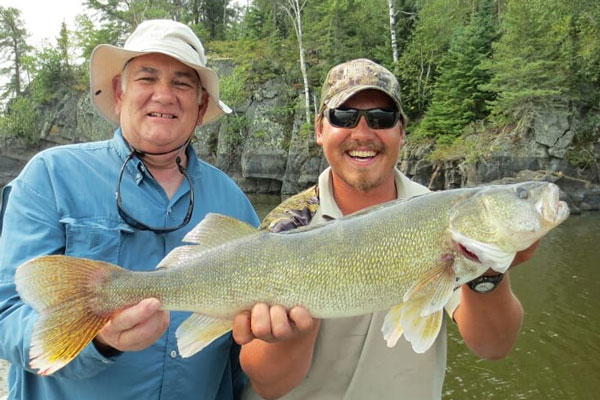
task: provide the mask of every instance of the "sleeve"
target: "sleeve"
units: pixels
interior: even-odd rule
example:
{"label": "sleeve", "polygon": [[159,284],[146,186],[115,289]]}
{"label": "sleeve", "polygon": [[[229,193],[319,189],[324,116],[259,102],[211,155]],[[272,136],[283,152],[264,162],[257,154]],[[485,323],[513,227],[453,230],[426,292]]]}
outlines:
{"label": "sleeve", "polygon": [[[55,191],[44,160],[38,157],[33,159],[25,168],[21,175],[8,185],[3,191],[3,198],[0,217],[2,229],[0,235],[0,357],[28,371],[33,372],[29,367],[29,347],[33,326],[36,319],[36,312],[23,302],[17,293],[14,281],[15,272],[18,266],[29,259],[42,255],[63,253],[65,248],[65,233],[60,218],[55,199]],[[95,375],[112,362],[104,358],[90,345],[72,362],[56,374],[74,378]]]}
{"label": "sleeve", "polygon": [[314,186],[294,196],[287,199],[269,213],[262,222],[259,229],[269,232],[276,233],[285,231],[308,225],[314,216],[319,206],[318,187]]}

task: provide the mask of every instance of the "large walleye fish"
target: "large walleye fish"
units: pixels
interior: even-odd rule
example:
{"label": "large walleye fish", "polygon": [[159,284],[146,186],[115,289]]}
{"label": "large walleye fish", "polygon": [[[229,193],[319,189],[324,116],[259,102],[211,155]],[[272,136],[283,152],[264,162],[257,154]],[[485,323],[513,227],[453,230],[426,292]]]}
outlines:
{"label": "large walleye fish", "polygon": [[191,356],[231,329],[233,315],[260,302],[283,305],[288,308],[301,304],[316,318],[344,317],[389,309],[382,330],[388,346],[392,347],[403,334],[417,352],[426,352],[437,336],[441,325],[444,307],[455,288],[479,276],[489,268],[505,273],[517,251],[525,249],[569,216],[568,206],[559,199],[557,185],[540,182],[526,182],[520,184],[451,190],[427,194],[407,200],[390,202],[313,228],[304,228],[277,234],[261,232],[243,222],[217,214],[210,214],[184,237],[185,245],[175,249],[162,260],[156,271],[134,272],[103,262],[57,255],[35,258],[18,267],[15,279],[19,295],[39,313],[31,338],[30,365],[44,375],[53,373],[71,361],[97,334],[115,312],[149,297],[159,298],[164,309],[194,312],[176,331],[181,357]]}

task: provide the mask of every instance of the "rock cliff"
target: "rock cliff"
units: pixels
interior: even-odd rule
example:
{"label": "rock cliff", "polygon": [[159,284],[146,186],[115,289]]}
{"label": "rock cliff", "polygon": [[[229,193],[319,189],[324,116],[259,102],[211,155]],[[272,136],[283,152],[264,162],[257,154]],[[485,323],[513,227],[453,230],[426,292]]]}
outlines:
{"label": "rock cliff", "polygon": [[[594,126],[590,134],[593,139],[586,147],[575,150],[574,137],[578,120],[566,107],[563,111],[542,112],[524,128],[520,127],[493,134],[484,132],[466,137],[462,143],[454,148],[454,154],[440,154],[440,149],[430,143],[416,142],[409,136],[399,163],[401,170],[414,179],[434,190],[477,185],[492,182],[531,179],[543,179],[557,183],[574,210],[600,210],[600,127]],[[290,87],[282,78],[275,78],[253,90],[242,104],[236,105],[233,114],[197,130],[194,145],[200,157],[225,171],[248,193],[273,193],[291,195],[313,184],[327,164],[314,140],[312,129],[303,125],[302,98],[290,96]],[[4,142],[0,152],[0,185],[4,185],[18,173],[28,159],[40,149],[58,144],[104,139],[112,136],[113,127],[96,114],[86,93],[67,95],[58,103],[44,111],[44,123],[40,130],[40,146],[33,149],[24,147],[15,142]]]}

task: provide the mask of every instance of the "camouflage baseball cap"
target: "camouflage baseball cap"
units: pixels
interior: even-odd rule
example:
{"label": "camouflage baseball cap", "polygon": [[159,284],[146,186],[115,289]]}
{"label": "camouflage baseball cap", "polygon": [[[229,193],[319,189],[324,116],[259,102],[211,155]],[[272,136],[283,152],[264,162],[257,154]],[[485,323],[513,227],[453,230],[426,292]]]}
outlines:
{"label": "camouflage baseball cap", "polygon": [[388,95],[394,102],[401,113],[402,126],[405,126],[407,120],[401,106],[399,82],[391,72],[382,66],[368,59],[354,59],[338,65],[330,69],[324,82],[321,93],[319,113],[321,115],[326,108],[335,108],[340,106],[352,96],[361,91],[368,89],[373,89],[381,91]]}

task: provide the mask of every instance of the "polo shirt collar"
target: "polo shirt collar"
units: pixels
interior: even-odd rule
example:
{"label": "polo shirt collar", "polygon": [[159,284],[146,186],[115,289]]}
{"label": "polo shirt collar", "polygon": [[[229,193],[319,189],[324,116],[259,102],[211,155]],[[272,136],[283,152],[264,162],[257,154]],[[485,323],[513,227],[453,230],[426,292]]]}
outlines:
{"label": "polo shirt collar", "polygon": [[[327,167],[320,175],[318,181],[320,206],[318,212],[324,220],[328,220],[341,218],[343,215],[337,204],[333,195],[333,188],[331,167]],[[395,167],[394,172],[396,191],[396,198],[399,199],[407,197],[405,190],[404,179],[407,179]]]}
{"label": "polo shirt collar", "polygon": [[[131,148],[123,137],[121,127],[119,127],[115,130],[111,145],[123,164],[131,152]],[[186,149],[187,163],[186,170],[191,179],[198,178],[201,174],[201,170],[195,149],[193,147],[190,142]],[[126,171],[133,177],[135,177],[137,183],[140,183],[144,176],[150,176],[143,162],[138,157],[134,157],[126,164]]]}

